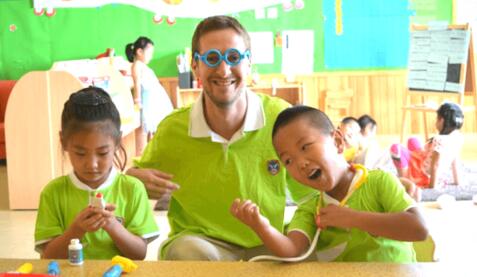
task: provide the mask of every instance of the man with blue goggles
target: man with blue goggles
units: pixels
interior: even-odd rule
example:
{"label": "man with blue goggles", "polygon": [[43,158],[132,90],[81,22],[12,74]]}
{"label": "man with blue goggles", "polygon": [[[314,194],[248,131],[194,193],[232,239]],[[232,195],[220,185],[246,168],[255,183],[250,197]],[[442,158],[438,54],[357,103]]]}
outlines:
{"label": "man with blue goggles", "polygon": [[218,49],[211,49],[207,51],[202,55],[196,52],[194,54],[194,59],[196,60],[200,59],[209,67],[214,68],[218,66],[223,61],[225,61],[227,65],[232,66],[232,67],[238,65],[245,58],[250,58],[250,50],[245,50],[243,54],[237,48],[230,48],[225,51],[223,55]]}
{"label": "man with blue goggles", "polygon": [[[269,253],[258,236],[244,224],[234,218],[230,211],[233,199],[248,199],[260,206],[260,210],[277,230],[284,230],[283,217],[285,209],[287,186],[296,200],[308,194],[307,188],[291,180],[283,168],[269,170],[271,163],[275,164],[278,158],[272,144],[271,137],[273,123],[279,113],[290,105],[281,99],[254,93],[248,89],[246,83],[251,71],[250,51],[251,47],[250,36],[243,26],[235,18],[228,16],[214,16],[202,20],[197,26],[192,39],[193,61],[191,65],[195,75],[203,84],[202,92],[192,106],[182,108],[163,120],[142,156],[127,173],[143,180],[151,198],[170,197],[168,214],[171,230],[169,238],[161,247],[160,258],[168,260],[246,260],[255,255]],[[180,189],[172,194],[178,188],[174,183],[180,183]]]}

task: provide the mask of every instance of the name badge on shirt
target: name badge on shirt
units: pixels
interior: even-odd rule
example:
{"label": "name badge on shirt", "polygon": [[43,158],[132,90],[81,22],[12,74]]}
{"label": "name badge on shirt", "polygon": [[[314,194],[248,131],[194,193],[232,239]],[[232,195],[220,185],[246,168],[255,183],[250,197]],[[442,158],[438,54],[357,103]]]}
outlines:
{"label": "name badge on shirt", "polygon": [[278,160],[269,160],[267,163],[267,168],[268,172],[272,175],[277,175],[280,169],[280,164]]}

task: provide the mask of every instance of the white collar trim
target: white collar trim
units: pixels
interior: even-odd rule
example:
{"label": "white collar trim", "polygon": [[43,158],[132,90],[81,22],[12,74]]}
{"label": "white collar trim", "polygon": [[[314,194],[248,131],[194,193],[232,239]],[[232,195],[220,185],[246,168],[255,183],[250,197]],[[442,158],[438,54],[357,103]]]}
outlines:
{"label": "white collar trim", "polygon": [[93,189],[86,184],[79,180],[73,170],[69,175],[68,175],[74,186],[79,189],[91,192],[92,191],[96,191],[104,189],[108,187],[113,183],[115,179],[118,174],[118,170],[113,166],[110,172],[108,177],[105,181],[105,182],[101,184],[98,188],[94,189]]}
{"label": "white collar trim", "polygon": [[241,129],[240,129],[233,135],[231,140],[228,141],[216,133],[212,131],[205,120],[203,102],[203,91],[197,100],[193,105],[191,109],[189,124],[189,136],[197,138],[210,137],[212,141],[222,143],[230,143],[239,139],[243,136],[243,132],[255,131],[265,126],[265,116],[262,102],[259,96],[247,89],[245,93],[247,98],[247,108],[244,123]]}

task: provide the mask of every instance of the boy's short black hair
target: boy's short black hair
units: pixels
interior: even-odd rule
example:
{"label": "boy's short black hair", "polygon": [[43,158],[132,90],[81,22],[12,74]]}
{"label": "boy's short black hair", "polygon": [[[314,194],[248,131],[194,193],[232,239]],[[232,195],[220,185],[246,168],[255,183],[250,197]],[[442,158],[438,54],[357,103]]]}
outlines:
{"label": "boy's short black hair", "polygon": [[370,116],[366,114],[358,118],[358,123],[360,126],[361,130],[364,130],[370,123],[373,127],[377,125],[376,121]]}
{"label": "boy's short black hair", "polygon": [[350,122],[355,122],[359,124],[358,120],[355,117],[349,116],[347,117],[346,117],[341,120],[341,124],[342,124],[346,125],[352,123]]}
{"label": "boy's short black hair", "polygon": [[315,128],[320,130],[324,134],[332,134],[335,130],[335,129],[331,121],[325,113],[315,108],[307,106],[302,105],[298,105],[286,109],[281,112],[278,116],[274,124],[272,134],[272,138],[275,136],[279,129],[287,125],[294,120],[301,117],[306,117],[309,121],[311,126]]}
{"label": "boy's short black hair", "polygon": [[[244,42],[246,49],[251,50],[251,41],[250,36],[248,32],[238,20],[233,17],[224,15],[216,15],[218,16],[213,16],[203,19],[197,26],[194,32],[192,39],[192,54],[197,53],[201,54],[200,40],[203,36],[210,32],[228,29],[233,29],[237,34],[241,36]],[[195,60],[192,58],[191,62]]]}

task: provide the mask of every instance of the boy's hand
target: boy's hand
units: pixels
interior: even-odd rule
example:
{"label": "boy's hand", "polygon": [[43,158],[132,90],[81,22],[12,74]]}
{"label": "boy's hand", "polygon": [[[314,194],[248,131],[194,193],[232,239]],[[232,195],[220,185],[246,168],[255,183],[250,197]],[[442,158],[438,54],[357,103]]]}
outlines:
{"label": "boy's hand", "polygon": [[83,233],[90,232],[94,232],[100,229],[104,225],[105,221],[104,217],[99,213],[95,212],[95,208],[88,206],[79,213],[72,224],[74,231]]}
{"label": "boy's hand", "polygon": [[243,202],[239,199],[235,199],[229,211],[238,219],[242,222],[250,227],[254,230],[258,230],[264,227],[268,227],[269,223],[268,219],[261,215],[259,211],[259,207],[250,200],[243,201]]}
{"label": "boy's hand", "polygon": [[355,211],[349,208],[345,207],[337,206],[338,205],[329,204],[328,206],[320,208],[320,213],[316,217],[316,223],[319,228],[324,229],[330,226],[332,227],[345,228],[349,228],[353,227],[353,222],[355,215]]}

